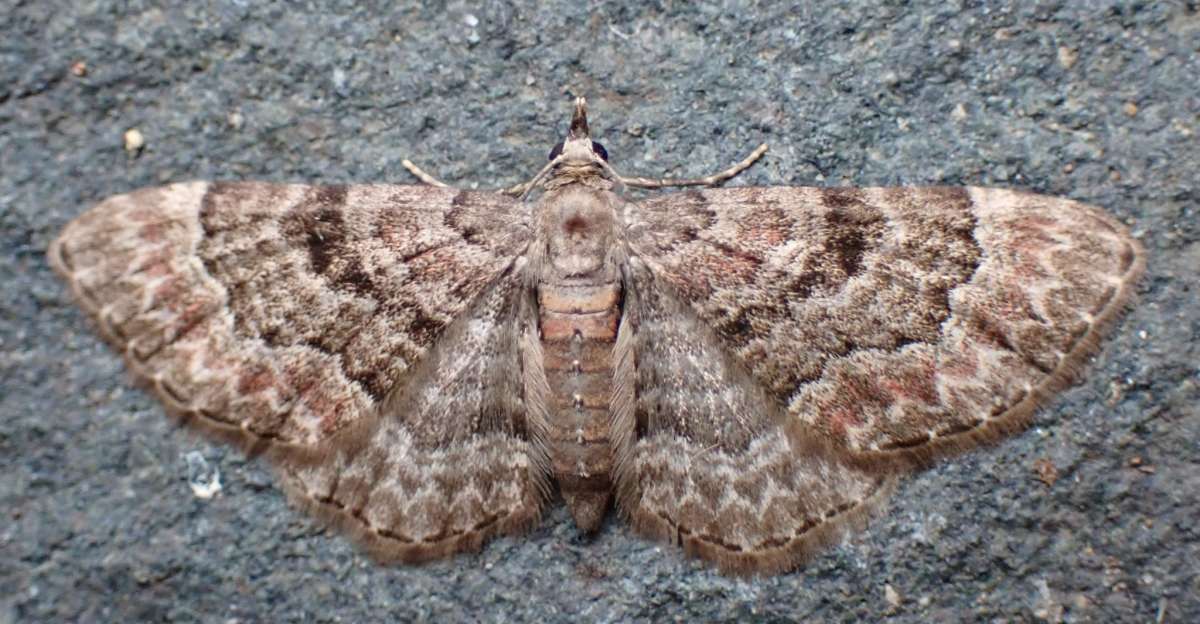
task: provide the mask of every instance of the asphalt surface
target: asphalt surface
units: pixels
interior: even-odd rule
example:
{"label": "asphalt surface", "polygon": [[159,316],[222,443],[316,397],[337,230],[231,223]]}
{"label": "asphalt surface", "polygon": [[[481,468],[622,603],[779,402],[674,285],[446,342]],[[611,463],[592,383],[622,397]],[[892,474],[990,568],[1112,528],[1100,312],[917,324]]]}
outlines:
{"label": "asphalt surface", "polygon": [[[843,2],[785,8],[774,2],[683,3],[545,2],[516,9],[494,1],[414,8],[383,1],[309,3],[0,0],[0,453],[0,622],[701,621],[705,620],[922,622],[954,620],[1200,622],[1200,377],[1200,194],[1200,16],[1195,2]],[[903,484],[882,519],[795,573],[762,579],[730,579],[668,547],[636,538],[614,515],[593,539],[580,538],[560,505],[528,536],[498,540],[477,553],[418,567],[380,567],[287,505],[265,465],[174,427],[152,397],[132,387],[118,359],[93,333],[45,262],[44,248],[66,222],[106,196],[148,185],[191,179],[258,179],[327,182],[413,182],[399,162],[408,157],[457,186],[500,187],[530,178],[565,128],[572,95],[589,97],[593,130],[618,170],[631,175],[704,175],[740,159],[762,140],[772,149],[734,185],[970,184],[1024,188],[1100,204],[1129,224],[1148,249],[1150,266],[1136,300],[1079,385],[1045,408],[1027,433],[925,472]],[[129,129],[138,129],[144,145],[126,150]]]}

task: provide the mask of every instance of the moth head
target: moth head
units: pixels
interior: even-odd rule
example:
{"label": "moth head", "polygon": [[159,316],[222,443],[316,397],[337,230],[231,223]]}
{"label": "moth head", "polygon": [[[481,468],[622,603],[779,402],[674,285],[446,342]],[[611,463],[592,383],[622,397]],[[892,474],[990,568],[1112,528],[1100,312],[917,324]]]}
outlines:
{"label": "moth head", "polygon": [[567,136],[553,147],[548,158],[551,162],[563,155],[563,162],[571,164],[586,164],[598,160],[607,161],[608,157],[607,152],[601,144],[591,139],[587,120],[587,109],[585,97],[577,97],[575,103],[575,109]]}

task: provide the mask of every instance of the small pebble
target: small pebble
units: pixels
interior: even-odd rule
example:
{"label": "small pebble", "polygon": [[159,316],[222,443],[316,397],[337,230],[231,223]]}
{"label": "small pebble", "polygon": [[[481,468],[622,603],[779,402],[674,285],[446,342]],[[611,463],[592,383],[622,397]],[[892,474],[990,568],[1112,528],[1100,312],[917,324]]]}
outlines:
{"label": "small pebble", "polygon": [[1057,59],[1060,66],[1065,69],[1071,69],[1076,63],[1078,59],[1078,51],[1074,49],[1064,46],[1059,46],[1057,50]]}
{"label": "small pebble", "polygon": [[131,128],[126,131],[123,136],[124,140],[124,149],[132,155],[140,152],[145,145],[145,139],[142,133],[137,128]]}

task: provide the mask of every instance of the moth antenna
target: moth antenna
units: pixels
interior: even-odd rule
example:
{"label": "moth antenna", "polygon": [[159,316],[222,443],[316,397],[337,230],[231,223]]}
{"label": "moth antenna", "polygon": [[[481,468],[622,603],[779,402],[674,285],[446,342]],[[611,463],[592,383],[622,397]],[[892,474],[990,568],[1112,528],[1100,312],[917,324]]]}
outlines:
{"label": "moth antenna", "polygon": [[741,161],[723,171],[701,178],[677,179],[661,178],[657,179],[637,177],[625,178],[620,178],[621,182],[630,187],[651,189],[660,188],[686,186],[715,186],[741,173],[764,155],[768,149],[767,144],[762,143],[753,152]]}
{"label": "moth antenna", "polygon": [[593,162],[600,165],[600,166],[609,177],[617,186],[612,190],[617,193],[620,193],[624,191],[627,185],[625,183],[623,178],[603,159],[596,155],[593,155]]}
{"label": "moth antenna", "polygon": [[403,159],[401,163],[405,168],[423,183],[431,186],[443,188],[449,188],[449,185],[445,184],[426,172],[414,163],[407,159]]}
{"label": "moth antenna", "polygon": [[519,197],[520,201],[525,202],[530,192],[540,184],[544,178],[548,176],[551,171],[566,158],[563,154],[559,154],[556,158],[545,165],[531,181],[513,188],[521,188],[521,192]]}

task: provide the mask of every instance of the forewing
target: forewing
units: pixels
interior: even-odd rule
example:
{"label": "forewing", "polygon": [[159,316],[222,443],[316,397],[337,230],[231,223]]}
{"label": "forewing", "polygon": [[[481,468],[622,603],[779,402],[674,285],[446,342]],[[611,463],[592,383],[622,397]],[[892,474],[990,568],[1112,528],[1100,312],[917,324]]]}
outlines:
{"label": "forewing", "polygon": [[781,187],[716,189],[675,194],[628,207],[631,262],[645,265],[652,284],[680,300],[713,335],[717,353],[736,362],[779,412],[792,439],[822,438],[863,466],[910,465],[993,438],[1023,426],[1035,407],[1067,382],[1127,300],[1144,265],[1141,248],[1124,227],[1102,211],[1073,201],[998,189],[914,188],[830,189]]}
{"label": "forewing", "polygon": [[48,256],[107,338],[124,354],[132,371],[152,386],[169,408],[213,429],[277,445],[313,450],[334,434],[369,416],[433,346],[446,327],[511,267],[525,240],[516,204],[499,195],[405,186],[318,186],[197,182],[147,189],[109,199],[69,224],[51,248]]}
{"label": "forewing", "polygon": [[111,198],[72,222],[52,245],[48,256],[107,338],[122,352],[134,374],[153,388],[171,411],[204,431],[262,450],[279,462],[292,497],[341,524],[386,558],[419,559],[472,547],[491,534],[524,526],[535,519],[546,482],[525,428],[517,335],[521,284],[516,261],[528,243],[525,208],[504,195],[412,186],[327,186],[197,182],[149,189]]}

